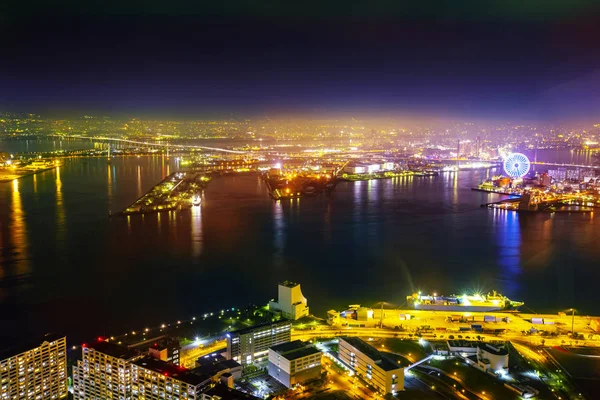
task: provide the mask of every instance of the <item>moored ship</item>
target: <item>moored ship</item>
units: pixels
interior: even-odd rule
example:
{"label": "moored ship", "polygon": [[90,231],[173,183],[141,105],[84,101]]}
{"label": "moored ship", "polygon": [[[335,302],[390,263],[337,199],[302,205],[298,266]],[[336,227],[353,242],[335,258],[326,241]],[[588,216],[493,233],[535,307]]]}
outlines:
{"label": "moored ship", "polygon": [[495,291],[484,295],[478,293],[471,295],[464,294],[459,296],[455,295],[449,296],[444,296],[435,294],[431,295],[423,295],[419,292],[407,297],[407,303],[415,309],[420,310],[457,311],[465,311],[482,312],[493,311],[512,310],[516,309],[524,304],[523,302],[513,301]]}

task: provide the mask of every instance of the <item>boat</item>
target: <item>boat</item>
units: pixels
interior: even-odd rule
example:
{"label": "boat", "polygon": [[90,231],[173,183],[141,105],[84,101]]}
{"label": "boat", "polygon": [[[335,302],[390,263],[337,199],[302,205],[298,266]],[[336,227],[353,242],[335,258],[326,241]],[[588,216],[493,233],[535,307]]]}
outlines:
{"label": "boat", "polygon": [[197,195],[195,195],[192,199],[192,205],[195,206],[200,206],[201,202],[201,197]]}
{"label": "boat", "polygon": [[487,312],[492,311],[512,310],[516,309],[524,304],[524,302],[514,301],[494,291],[485,295],[478,293],[471,295],[464,294],[459,296],[457,295],[445,296],[435,293],[432,295],[422,295],[421,292],[412,294],[411,296],[407,296],[407,303],[413,308],[417,310],[455,311]]}

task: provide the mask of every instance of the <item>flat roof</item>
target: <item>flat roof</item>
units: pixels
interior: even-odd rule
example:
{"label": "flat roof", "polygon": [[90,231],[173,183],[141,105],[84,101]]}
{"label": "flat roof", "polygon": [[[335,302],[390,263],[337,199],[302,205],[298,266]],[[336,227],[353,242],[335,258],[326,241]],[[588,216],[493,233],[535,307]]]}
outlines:
{"label": "flat roof", "polygon": [[447,342],[448,346],[455,347],[465,347],[474,348],[476,347],[476,343],[468,340],[459,339],[457,340],[448,340]]}
{"label": "flat roof", "polygon": [[237,390],[228,387],[222,384],[218,384],[211,388],[202,394],[214,396],[222,400],[257,400],[261,398],[259,398]]}
{"label": "flat roof", "polygon": [[271,347],[270,350],[272,350],[279,354],[288,360],[293,360],[311,355],[318,353],[322,353],[317,348],[300,340],[295,340],[295,341],[284,343]]}
{"label": "flat roof", "polygon": [[508,355],[508,350],[506,349],[507,348],[494,346],[488,343],[479,342],[477,345],[479,348],[492,354],[500,356]]}
{"label": "flat roof", "polygon": [[299,284],[295,282],[289,281],[285,281],[278,284],[281,286],[284,286],[290,288],[292,288],[298,286]]}
{"label": "flat roof", "polygon": [[241,366],[237,361],[233,360],[219,360],[211,363],[205,363],[200,365],[196,367],[191,370],[193,373],[202,375],[211,376],[211,377],[225,370],[230,369],[241,368]]}
{"label": "flat roof", "polygon": [[2,350],[0,350],[0,361],[23,353],[33,349],[41,346],[45,342],[53,342],[67,337],[64,335],[53,333],[48,333],[38,340],[36,341],[31,341],[27,343],[17,346],[10,347]]}
{"label": "flat roof", "polygon": [[102,340],[98,340],[93,342],[82,345],[82,347],[86,347],[95,350],[99,352],[113,357],[122,359],[127,360],[140,356],[140,354],[138,351],[113,343]]}
{"label": "flat roof", "polygon": [[195,386],[211,381],[209,376],[196,374],[184,368],[149,356],[146,356],[132,363],[142,368],[150,370],[164,375],[185,383]]}
{"label": "flat roof", "polygon": [[273,322],[270,322],[264,323],[257,325],[229,332],[232,334],[237,334],[239,335],[249,333],[259,329],[269,327],[282,325],[287,324],[291,325],[291,321],[289,320],[284,319]]}
{"label": "flat roof", "polygon": [[340,337],[340,339],[345,341],[352,346],[370,358],[380,367],[384,370],[388,371],[402,368],[397,364],[392,362],[386,358],[386,356],[375,348],[364,341],[356,337]]}

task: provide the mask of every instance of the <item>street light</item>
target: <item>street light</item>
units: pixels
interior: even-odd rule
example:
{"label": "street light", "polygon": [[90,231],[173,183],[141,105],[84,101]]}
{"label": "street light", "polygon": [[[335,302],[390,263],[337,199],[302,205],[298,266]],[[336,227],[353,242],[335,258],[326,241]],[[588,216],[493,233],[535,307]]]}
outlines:
{"label": "street light", "polygon": [[571,333],[572,335],[572,339],[574,336],[574,314],[576,310],[574,308],[570,308],[572,309],[567,310],[572,312],[572,329]]}

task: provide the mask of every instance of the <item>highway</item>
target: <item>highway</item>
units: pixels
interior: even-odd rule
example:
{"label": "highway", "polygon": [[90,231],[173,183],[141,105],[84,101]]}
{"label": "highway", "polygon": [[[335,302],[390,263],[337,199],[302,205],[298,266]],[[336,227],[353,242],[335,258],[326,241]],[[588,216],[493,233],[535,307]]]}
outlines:
{"label": "highway", "polygon": [[97,136],[67,135],[48,135],[51,136],[57,136],[62,138],[81,139],[86,140],[107,141],[111,141],[121,143],[135,144],[139,145],[148,146],[179,148],[201,149],[215,151],[231,153],[238,154],[246,154],[246,152],[217,147],[194,145],[183,145],[179,144],[175,145],[166,143],[142,141],[114,138],[101,136]]}

